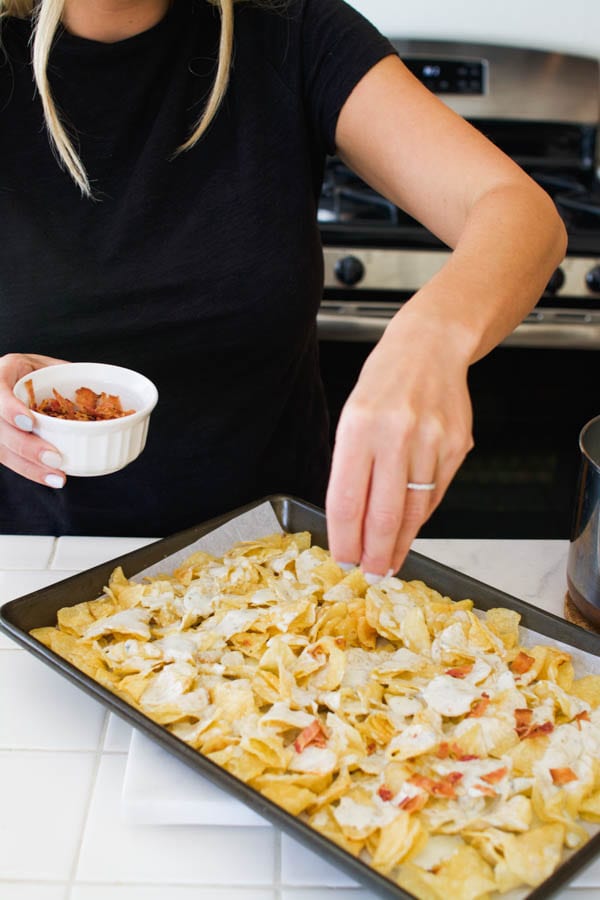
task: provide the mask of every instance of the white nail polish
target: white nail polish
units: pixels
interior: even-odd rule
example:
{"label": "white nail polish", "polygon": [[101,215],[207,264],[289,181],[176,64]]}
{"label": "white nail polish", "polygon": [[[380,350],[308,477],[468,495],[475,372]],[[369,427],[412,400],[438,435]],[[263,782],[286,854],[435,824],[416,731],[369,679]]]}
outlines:
{"label": "white nail polish", "polygon": [[21,430],[29,432],[33,431],[33,423],[32,419],[28,416],[24,414],[17,414],[14,418],[15,425]]}
{"label": "white nail polish", "polygon": [[382,580],[385,576],[378,574],[369,573],[365,572],[364,577],[368,584],[372,585],[376,584]]}
{"label": "white nail polish", "polygon": [[51,468],[60,468],[62,464],[62,458],[59,453],[54,451],[46,450],[40,454],[40,460],[42,464]]}
{"label": "white nail polish", "polygon": [[363,573],[364,577],[368,584],[373,585],[394,574],[394,569],[390,569],[383,575],[376,574],[370,573]]}
{"label": "white nail polish", "polygon": [[349,571],[355,568],[357,564],[353,563],[343,562],[337,561],[337,565],[344,571]]}
{"label": "white nail polish", "polygon": [[45,481],[46,485],[53,488],[62,488],[64,484],[64,479],[56,474],[50,474],[46,476]]}

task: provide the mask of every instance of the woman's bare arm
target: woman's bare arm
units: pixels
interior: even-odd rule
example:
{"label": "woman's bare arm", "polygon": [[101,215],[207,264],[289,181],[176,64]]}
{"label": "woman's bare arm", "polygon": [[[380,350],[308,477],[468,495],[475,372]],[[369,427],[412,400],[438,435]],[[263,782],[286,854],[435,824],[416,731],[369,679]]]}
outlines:
{"label": "woman's bare arm", "polygon": [[[393,319],[369,358],[343,411],[338,428],[327,501],[328,527],[332,552],[339,561],[361,564],[365,572],[378,576],[399,567],[418,530],[438,504],[472,444],[471,406],[466,383],[468,367],[502,341],[535,305],[566,249],[566,232],[550,198],[516,164],[420,84],[398,58],[388,56],[360,81],[340,112],[336,134],[339,155],[364,180],[425,225],[455,250],[442,270],[424,285]],[[433,492],[407,490],[407,482],[437,483]]]}

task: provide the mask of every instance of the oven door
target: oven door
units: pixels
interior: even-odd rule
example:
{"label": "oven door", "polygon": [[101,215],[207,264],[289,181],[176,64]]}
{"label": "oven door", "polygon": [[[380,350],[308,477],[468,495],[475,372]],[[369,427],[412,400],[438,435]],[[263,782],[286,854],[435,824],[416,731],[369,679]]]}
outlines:
{"label": "oven door", "polygon": [[[421,536],[457,538],[568,538],[579,460],[577,435],[587,420],[600,413],[600,322],[580,335],[587,322],[566,322],[562,334],[552,332],[550,340],[544,339],[544,329],[535,330],[535,320],[529,329],[522,326],[506,342],[470,368],[469,382],[474,414],[474,447],[459,470],[438,509],[422,529]],[[342,408],[364,362],[384,328],[394,304],[373,303],[368,316],[350,305],[340,311],[340,301],[325,300],[319,318],[321,370],[331,414],[332,438]]]}

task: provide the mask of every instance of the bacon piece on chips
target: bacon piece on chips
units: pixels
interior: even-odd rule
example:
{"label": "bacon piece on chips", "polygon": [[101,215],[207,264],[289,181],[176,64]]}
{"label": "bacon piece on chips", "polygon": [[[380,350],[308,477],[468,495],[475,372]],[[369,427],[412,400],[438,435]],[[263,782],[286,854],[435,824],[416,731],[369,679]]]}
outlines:
{"label": "bacon piece on chips", "polygon": [[386,785],[381,785],[377,792],[382,801],[389,801],[393,798],[394,794]]}
{"label": "bacon piece on chips", "polygon": [[422,793],[414,796],[404,798],[398,805],[398,807],[410,813],[421,810],[426,805],[429,795],[426,793]]}
{"label": "bacon piece on chips", "polygon": [[508,771],[508,767],[502,767],[486,774],[481,776],[481,780],[482,780],[489,784],[496,784],[500,781],[507,775]]}
{"label": "bacon piece on chips", "polygon": [[485,785],[477,783],[473,785],[474,789],[480,792],[482,796],[494,797],[498,796],[496,791],[492,787]]}
{"label": "bacon piece on chips", "polygon": [[413,775],[408,779],[408,783],[415,785],[433,796],[442,796],[452,798],[456,796],[454,788],[454,784],[462,777],[462,773],[451,773],[453,777],[444,776],[437,781],[427,776],[417,774]]}
{"label": "bacon piece on chips", "polygon": [[528,708],[515,708],[514,713],[516,724],[515,729],[520,738],[528,730],[531,724],[533,716],[533,711]]}
{"label": "bacon piece on chips", "polygon": [[473,754],[464,753],[464,750],[456,743],[454,742],[449,745],[449,755],[453,758],[459,761],[470,761],[475,760],[481,758],[477,755]]}
{"label": "bacon piece on chips", "polygon": [[588,711],[585,710],[575,715],[572,721],[577,722],[577,726],[580,731],[581,729],[581,721],[592,722]]}
{"label": "bacon piece on chips", "polygon": [[442,777],[439,781],[435,782],[431,792],[433,796],[439,796],[451,799],[455,798],[456,794],[454,784],[446,779],[446,777]]}
{"label": "bacon piece on chips", "polygon": [[463,777],[463,773],[457,771],[453,771],[444,776],[444,780],[448,781],[449,783],[454,784],[460,781]]}
{"label": "bacon piece on chips", "polygon": [[521,650],[509,666],[514,674],[523,674],[530,670],[535,662],[535,658],[528,655]]}
{"label": "bacon piece on chips", "polygon": [[524,735],[520,736],[522,740],[546,735],[552,733],[554,730],[554,723],[547,721],[540,724],[532,725]]}
{"label": "bacon piece on chips", "polygon": [[484,693],[480,699],[474,702],[469,713],[468,712],[467,717],[482,717],[485,713],[491,701],[488,695]]}
{"label": "bacon piece on chips", "polygon": [[561,786],[570,782],[577,780],[577,776],[570,767],[562,767],[560,768],[554,768],[548,769],[552,778],[553,783],[558,786]]}
{"label": "bacon piece on chips", "polygon": [[446,670],[445,674],[455,678],[461,679],[466,677],[471,672],[473,668],[473,664],[469,664],[464,666],[458,667],[454,667]]}
{"label": "bacon piece on chips", "polygon": [[434,780],[427,776],[416,773],[407,778],[408,783],[416,786],[430,793],[432,792],[432,787],[435,783]]}
{"label": "bacon piece on chips", "polygon": [[526,708],[522,709],[518,708],[514,710],[516,725],[515,729],[520,740],[537,737],[552,733],[554,729],[553,723],[549,721],[537,724],[532,724],[533,710]]}
{"label": "bacon piece on chips", "polygon": [[320,747],[326,747],[327,736],[319,720],[315,719],[312,723],[302,730],[294,742],[294,748],[297,753],[301,753],[305,748],[311,744]]}
{"label": "bacon piece on chips", "polygon": [[469,761],[479,759],[479,756],[472,754],[465,754],[462,748],[456,743],[441,742],[438,746],[436,753],[436,757],[439,759],[446,759],[450,757],[459,761]]}

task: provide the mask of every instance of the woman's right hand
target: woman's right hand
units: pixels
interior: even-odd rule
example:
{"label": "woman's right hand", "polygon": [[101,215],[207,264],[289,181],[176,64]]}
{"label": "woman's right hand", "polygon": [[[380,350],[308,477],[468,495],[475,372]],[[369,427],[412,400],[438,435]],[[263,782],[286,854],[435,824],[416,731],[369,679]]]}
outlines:
{"label": "woman's right hand", "polygon": [[53,488],[63,487],[67,476],[61,470],[62,460],[59,451],[53,446],[31,433],[33,428],[33,418],[27,406],[17,399],[13,392],[13,387],[20,378],[38,369],[66,362],[62,360],[34,354],[15,354],[0,356],[0,463],[28,479]]}

